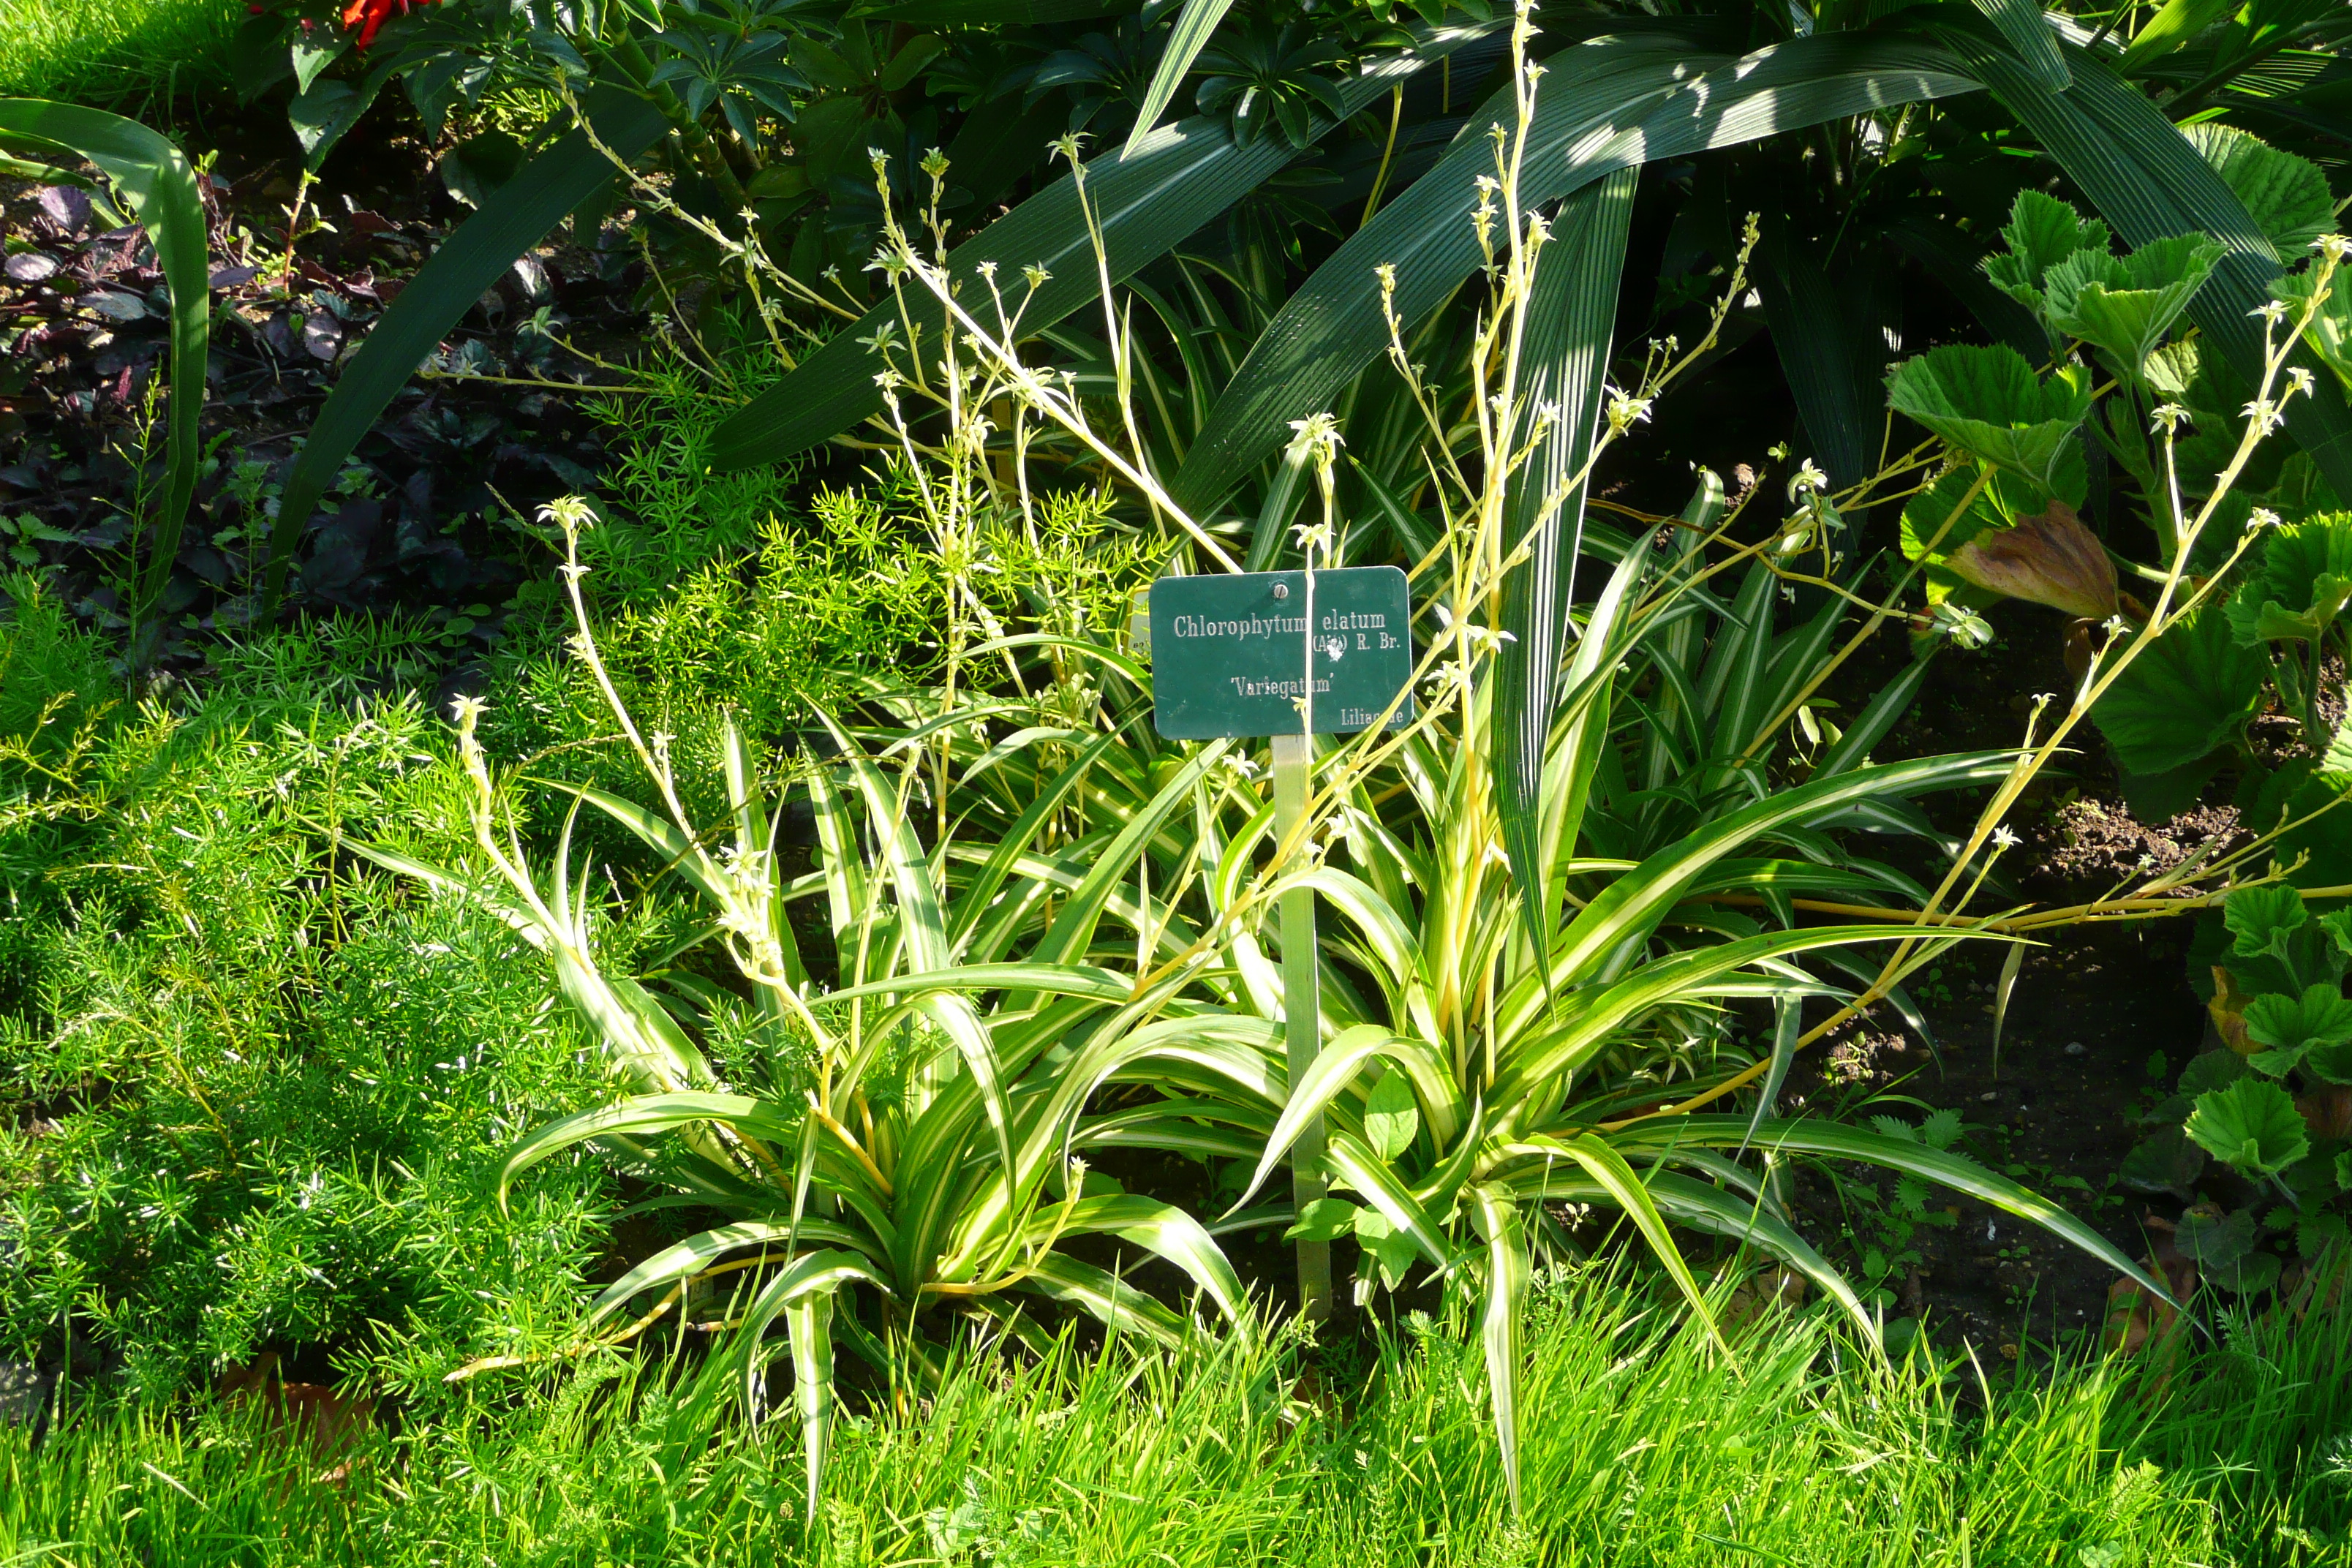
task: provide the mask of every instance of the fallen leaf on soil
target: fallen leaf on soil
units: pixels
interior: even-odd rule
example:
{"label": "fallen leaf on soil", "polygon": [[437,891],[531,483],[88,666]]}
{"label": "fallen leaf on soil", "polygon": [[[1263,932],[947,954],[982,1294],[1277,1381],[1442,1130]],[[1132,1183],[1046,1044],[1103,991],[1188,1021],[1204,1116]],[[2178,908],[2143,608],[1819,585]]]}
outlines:
{"label": "fallen leaf on soil", "polygon": [[372,1395],[345,1396],[327,1385],[283,1381],[276,1352],[266,1352],[243,1366],[233,1368],[221,1378],[217,1391],[227,1403],[257,1403],[269,1430],[289,1443],[305,1442],[314,1461],[332,1467],[316,1479],[320,1482],[341,1485],[353,1468],[349,1452],[357,1439],[371,1427],[375,1402]]}
{"label": "fallen leaf on soil", "polygon": [[[2110,1287],[2103,1336],[2104,1346],[2110,1353],[2137,1354],[2145,1352],[2160,1359],[2167,1375],[2184,1339],[2182,1312],[2131,1279],[2119,1279]],[[2199,1283],[2196,1265],[2174,1245],[2174,1224],[2149,1214],[2143,1221],[2154,1237],[2147,1261],[2150,1270],[2165,1282],[2176,1301],[2186,1307]]]}

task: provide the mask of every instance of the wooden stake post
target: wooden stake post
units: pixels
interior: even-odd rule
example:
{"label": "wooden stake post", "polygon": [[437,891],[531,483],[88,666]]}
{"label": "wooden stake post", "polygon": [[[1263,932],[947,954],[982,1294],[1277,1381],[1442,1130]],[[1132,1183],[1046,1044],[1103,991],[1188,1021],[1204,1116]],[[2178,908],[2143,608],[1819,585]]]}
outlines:
{"label": "wooden stake post", "polygon": [[[1162,577],[1150,588],[1148,650],[1152,658],[1156,728],[1164,738],[1194,739],[1272,737],[1276,842],[1300,848],[1311,790],[1314,733],[1352,733],[1370,727],[1408,686],[1411,675],[1410,608],[1406,577],[1391,566],[1296,572]],[[1317,912],[1311,888],[1286,889],[1279,901],[1286,1053],[1289,1083],[1300,1085],[1319,1052],[1320,1016]],[[1324,1124],[1318,1114],[1291,1151],[1295,1218],[1327,1193]],[[1312,1321],[1328,1317],[1331,1305],[1329,1243],[1302,1240],[1298,1245],[1300,1309]],[[1388,721],[1393,729],[1410,721],[1409,694]]]}
{"label": "wooden stake post", "polygon": [[[1320,1019],[1318,948],[1314,889],[1302,886],[1285,890],[1279,902],[1286,1064],[1290,1085],[1301,1083],[1319,1052]],[[1301,732],[1272,737],[1276,842],[1294,842],[1305,816],[1312,767],[1312,737]],[[1324,1122],[1318,1113],[1301,1132],[1291,1152],[1295,1220],[1326,1194]],[[1330,1312],[1330,1244],[1325,1240],[1301,1239],[1297,1244],[1300,1309],[1310,1321],[1323,1321]]]}

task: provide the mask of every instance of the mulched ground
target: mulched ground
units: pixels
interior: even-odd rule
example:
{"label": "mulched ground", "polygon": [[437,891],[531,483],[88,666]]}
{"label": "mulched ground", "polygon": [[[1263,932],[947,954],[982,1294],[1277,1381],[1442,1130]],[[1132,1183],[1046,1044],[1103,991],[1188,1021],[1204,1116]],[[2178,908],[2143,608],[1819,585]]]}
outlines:
{"label": "mulched ground", "polygon": [[[186,130],[191,153],[215,154],[200,178],[211,220],[215,313],[203,430],[210,462],[155,618],[139,643],[143,663],[197,663],[206,637],[250,624],[275,489],[335,379],[420,263],[469,211],[447,194],[421,136],[393,114],[373,116],[340,147],[308,193],[299,193],[297,150],[274,108]],[[134,520],[160,479],[163,452],[155,394],[166,348],[168,301],[143,229],[113,227],[78,189],[0,186],[0,523],[16,565],[45,569],[57,590],[92,625],[125,632],[125,582],[145,551]],[[493,640],[530,556],[506,512],[590,484],[604,458],[598,429],[562,391],[446,377],[410,385],[370,436],[306,532],[291,610],[401,611],[446,628],[453,661]],[[522,259],[470,311],[436,366],[461,375],[588,380],[587,366],[561,344],[604,352],[641,339],[643,268],[617,226],[580,246],[544,248]],[[290,273],[286,236],[299,193],[303,195]]]}

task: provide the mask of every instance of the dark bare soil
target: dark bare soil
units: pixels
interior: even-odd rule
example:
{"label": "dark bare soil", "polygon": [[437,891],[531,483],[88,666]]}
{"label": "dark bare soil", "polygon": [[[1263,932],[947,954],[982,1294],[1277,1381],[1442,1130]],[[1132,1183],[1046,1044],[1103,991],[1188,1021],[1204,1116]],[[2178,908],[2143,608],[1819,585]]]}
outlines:
{"label": "dark bare soil", "polygon": [[[1968,1152],[2073,1211],[2136,1258],[2151,1252],[2150,1216],[2168,1224],[2180,1205],[2117,1187],[2114,1173],[2142,1132],[2134,1115],[2206,1042],[2205,1011],[2188,984],[2187,953],[2194,916],[2060,928],[2028,953],[2021,968],[1995,1052],[1994,1009],[2002,953],[1990,944],[1958,951],[1910,989],[1934,1040],[1933,1050],[1886,1005],[1791,1077],[1798,1095],[1859,1112],[1875,1095],[1907,1097],[1916,1104],[1888,1108],[1916,1121],[1919,1104],[1961,1113]],[[1908,1244],[1922,1256],[1900,1286],[1898,1310],[1927,1316],[1939,1331],[2009,1358],[2102,1324],[2113,1272],[2080,1250],[1983,1204],[1939,1191],[1928,1203],[1952,1222],[1918,1227]],[[2219,785],[2199,807],[2164,825],[2140,824],[2124,805],[2097,731],[2084,724],[2071,738],[2074,748],[2032,789],[2009,824],[2021,837],[1973,909],[2082,904],[2237,837],[2238,822]],[[1944,652],[1911,714],[1879,753],[1887,758],[2017,744],[2037,694],[2068,691],[2058,617],[2029,605],[2005,605],[1992,613],[2003,638],[1983,653]],[[1853,1214],[1819,1181],[1801,1189],[1821,1231],[1851,1228],[1856,1247],[1867,1247],[1885,1224]],[[1957,832],[1972,821],[1979,799],[1954,797],[1923,801],[1940,827]],[[1883,672],[1857,671],[1857,690],[1869,691]],[[1874,654],[1881,661],[1902,656],[1893,645]]]}
{"label": "dark bare soil", "polygon": [[[277,109],[180,128],[191,153],[209,164],[199,179],[210,219],[215,313],[202,433],[209,461],[158,605],[133,626],[127,585],[154,546],[144,533],[164,458],[158,395],[167,343],[168,298],[143,228],[112,228],[79,190],[0,184],[0,519],[8,522],[9,567],[36,569],[86,622],[123,636],[142,667],[199,665],[206,638],[251,624],[276,489],[339,376],[425,258],[469,212],[446,192],[424,139],[394,113],[373,114],[345,141],[308,191],[300,190],[298,151]],[[519,378],[527,384],[445,377],[410,384],[378,422],[302,534],[289,610],[397,612],[449,630],[445,655],[455,665],[496,641],[514,590],[542,565],[508,510],[589,486],[604,458],[599,430],[562,384],[592,379],[590,366],[564,345],[608,353],[642,337],[634,300],[644,272],[616,230],[526,257],[471,309],[437,359],[437,369],[464,375]]]}

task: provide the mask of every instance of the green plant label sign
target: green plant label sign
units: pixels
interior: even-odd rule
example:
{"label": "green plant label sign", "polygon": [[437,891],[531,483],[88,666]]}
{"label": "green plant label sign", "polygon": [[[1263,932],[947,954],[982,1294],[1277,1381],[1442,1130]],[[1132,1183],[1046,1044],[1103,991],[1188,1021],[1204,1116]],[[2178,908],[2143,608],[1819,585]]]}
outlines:
{"label": "green plant label sign", "polygon": [[[1165,738],[1195,739],[1359,731],[1371,727],[1411,681],[1412,658],[1408,579],[1398,568],[1384,566],[1301,572],[1175,576],[1160,579],[1150,589],[1149,614],[1157,731]],[[1406,723],[1412,711],[1409,692],[1390,720],[1391,729]]]}

